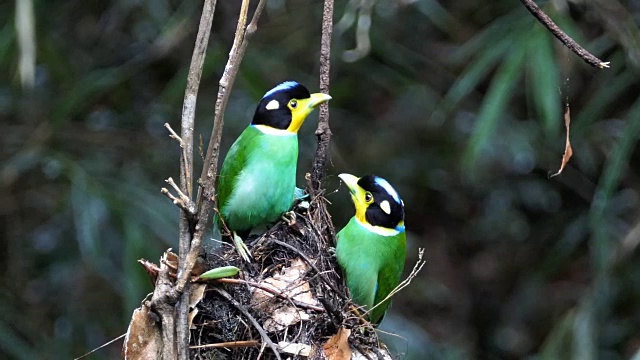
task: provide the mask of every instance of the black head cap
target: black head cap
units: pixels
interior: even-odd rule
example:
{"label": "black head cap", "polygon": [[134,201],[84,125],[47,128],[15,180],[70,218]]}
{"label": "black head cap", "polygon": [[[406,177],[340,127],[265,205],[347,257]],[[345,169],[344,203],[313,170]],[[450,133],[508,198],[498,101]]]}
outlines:
{"label": "black head cap", "polygon": [[357,184],[363,189],[371,194],[373,199],[366,209],[365,216],[367,222],[372,225],[392,229],[398,229],[400,225],[404,230],[404,205],[396,190],[391,186],[389,182],[382,178],[374,175],[367,175],[360,178]]}
{"label": "black head cap", "polygon": [[291,110],[288,106],[289,101],[293,99],[306,99],[310,97],[310,92],[302,85],[294,81],[286,81],[276,86],[265,94],[258,105],[253,119],[251,125],[264,125],[278,129],[285,130],[290,126],[292,119],[292,115]]}

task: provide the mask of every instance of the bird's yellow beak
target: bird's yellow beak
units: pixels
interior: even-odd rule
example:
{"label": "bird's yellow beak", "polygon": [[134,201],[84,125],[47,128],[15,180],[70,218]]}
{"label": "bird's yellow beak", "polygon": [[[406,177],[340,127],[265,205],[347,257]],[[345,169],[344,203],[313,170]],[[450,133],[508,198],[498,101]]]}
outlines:
{"label": "bird's yellow beak", "polygon": [[356,211],[355,217],[362,222],[365,222],[365,213],[368,206],[364,200],[364,196],[365,192],[357,183],[359,178],[353,175],[344,173],[338,175],[340,179],[344,182],[350,191],[352,200]]}
{"label": "bird's yellow beak", "polygon": [[332,99],[331,95],[320,93],[313,93],[315,94],[311,94],[307,105],[309,109],[314,109],[321,104],[328,101]]}
{"label": "bird's yellow beak", "polygon": [[345,173],[337,175],[339,176],[339,177],[345,184],[348,188],[352,195],[356,195],[356,189],[360,187],[357,184],[359,178],[353,175]]}
{"label": "bird's yellow beak", "polygon": [[331,95],[320,93],[315,93],[310,95],[310,97],[306,99],[298,100],[298,105],[296,109],[291,108],[292,116],[292,122],[287,130],[291,132],[297,133],[307,116],[319,105],[332,99]]}

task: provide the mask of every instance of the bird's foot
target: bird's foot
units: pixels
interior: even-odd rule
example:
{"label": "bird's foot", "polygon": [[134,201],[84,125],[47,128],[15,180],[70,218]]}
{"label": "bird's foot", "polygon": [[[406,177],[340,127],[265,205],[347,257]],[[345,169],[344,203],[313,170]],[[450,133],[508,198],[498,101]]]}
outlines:
{"label": "bird's foot", "polygon": [[296,187],[294,191],[294,200],[305,200],[309,198],[310,196],[305,190],[300,188]]}
{"label": "bird's foot", "polygon": [[295,225],[296,223],[296,216],[295,212],[291,211],[289,211],[282,214],[281,219],[289,226]]}
{"label": "bird's foot", "polygon": [[246,261],[247,262],[251,262],[251,254],[245,243],[243,241],[241,237],[239,236],[234,232],[233,235],[233,240],[235,247],[242,259]]}
{"label": "bird's foot", "polygon": [[336,255],[336,251],[335,247],[328,247],[327,250],[328,254],[332,257],[335,257]]}

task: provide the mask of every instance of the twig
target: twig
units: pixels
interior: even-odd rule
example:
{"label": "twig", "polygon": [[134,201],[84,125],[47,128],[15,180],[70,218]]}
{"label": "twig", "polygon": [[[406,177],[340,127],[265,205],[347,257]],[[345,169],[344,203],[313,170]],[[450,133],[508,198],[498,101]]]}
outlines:
{"label": "twig", "polygon": [[228,301],[246,317],[253,325],[262,337],[263,342],[267,344],[271,349],[274,353],[275,357],[279,360],[281,360],[280,355],[275,345],[268,336],[266,332],[253,316],[248,312],[248,310],[239,303],[228,294],[225,290],[214,287],[213,290],[223,297]]}
{"label": "twig", "polygon": [[334,326],[336,329],[340,328],[342,321],[342,314],[328,299],[323,296],[318,296],[318,301],[322,304]]}
{"label": "twig", "polygon": [[103,348],[125,337],[126,335],[126,333],[117,337],[98,347],[76,358],[74,358],[74,360],[78,360],[82,359]]}
{"label": "twig", "polygon": [[[211,202],[214,198],[215,192],[215,177],[217,173],[217,157],[219,150],[224,113],[228,97],[227,87],[221,84],[227,81],[230,69],[237,69],[240,64],[236,64],[237,58],[237,50],[238,45],[242,40],[244,33],[249,0],[243,0],[238,20],[234,41],[225,69],[224,73],[221,79],[215,109],[214,122],[214,126],[210,140],[203,168],[203,174],[200,179],[203,183],[204,187],[203,191],[198,191],[198,201],[197,206],[200,210],[195,233],[185,263],[187,267],[194,265],[200,249],[203,232],[211,216]],[[188,275],[183,274],[178,279],[176,286],[176,291],[181,292],[188,282]],[[207,161],[210,154],[215,157],[216,161],[215,166],[211,167]],[[203,200],[200,196],[201,194],[207,197]],[[220,136],[215,134],[220,131]],[[204,177],[205,174],[212,176]],[[233,76],[235,79],[235,72]]]}
{"label": "twig", "polygon": [[[198,208],[206,205],[201,205],[203,201],[208,202],[213,199],[213,188],[217,171],[219,153],[219,149],[224,121],[224,114],[228,100],[239,66],[236,62],[242,60],[242,57],[238,57],[238,52],[244,37],[249,0],[243,0],[232,47],[222,76],[219,82],[219,87],[215,107],[214,124],[204,160],[204,164],[200,179],[204,183],[198,194]],[[211,194],[207,193],[211,190]]]}
{"label": "twig", "polygon": [[175,184],[174,180],[170,177],[165,181],[175,190],[179,197],[175,197],[169,190],[165,188],[161,188],[161,193],[167,196],[172,202],[183,210],[187,213],[189,217],[193,217],[196,213],[195,203],[192,202],[188,196],[184,194],[180,188]]}
{"label": "twig", "polygon": [[384,299],[379,302],[374,306],[368,309],[365,314],[370,313],[374,309],[392,297],[397,293],[406,287],[411,283],[412,279],[416,277],[426,263],[423,259],[424,252],[424,248],[419,248],[418,259],[411,272],[408,277],[395,287]]}
{"label": "twig", "polygon": [[610,62],[603,62],[595,56],[582,47],[574,40],[570,37],[557,26],[550,17],[545,14],[537,5],[533,0],[521,0],[524,6],[558,39],[568,48],[590,65],[601,69],[604,68],[609,68]]}
{"label": "twig", "polygon": [[175,139],[179,144],[181,148],[184,148],[185,147],[185,143],[179,135],[177,135],[177,134],[168,123],[165,123],[164,126],[170,133],[170,138]]}
{"label": "twig", "polygon": [[276,289],[274,289],[256,282],[239,279],[227,278],[215,279],[216,282],[234,284],[243,284],[254,287],[258,288],[275,296],[284,300],[289,301],[296,306],[307,309],[317,311],[324,311],[324,308],[293,299],[292,298]]}
{"label": "twig", "polygon": [[192,346],[188,347],[191,349],[217,348],[228,348],[251,347],[256,347],[260,345],[259,341],[255,340],[246,340],[244,341],[235,341],[209,344]]}
{"label": "twig", "polygon": [[[190,170],[191,165],[192,167],[192,162],[186,161],[183,159],[189,159],[189,155],[187,150],[185,141],[176,133],[168,123],[165,123],[164,126],[170,133],[170,137],[178,142],[181,149],[181,176],[186,173],[188,178],[187,185],[185,191],[190,194],[192,189],[191,182],[191,176],[192,172]],[[182,183],[182,176],[181,181]]]}
{"label": "twig", "polygon": [[[192,240],[194,224],[194,218],[197,208],[191,199],[193,188],[193,138],[197,97],[207,48],[217,1],[213,0],[205,0],[190,64],[183,104],[181,120],[181,135],[177,140],[181,141],[182,155],[180,161],[180,179],[182,194],[179,192],[181,198],[191,211],[186,210],[180,214],[179,231],[179,267],[178,276],[182,275],[188,280],[195,261],[189,266],[187,259]],[[183,287],[173,295],[179,294],[180,300],[176,309],[176,321],[174,325],[177,336],[177,358],[181,360],[187,360],[189,336],[188,315],[189,289]],[[167,328],[163,326],[163,332],[174,331],[174,328]],[[169,130],[177,137],[170,127],[166,125]]]}
{"label": "twig", "polygon": [[[318,138],[318,144],[311,173],[311,185],[310,192],[314,197],[321,188],[321,183],[325,175],[328,156],[331,133],[329,125],[329,110],[328,103],[320,104],[319,115],[319,122],[315,133]],[[329,94],[331,40],[333,28],[333,16],[334,0],[324,0],[320,57],[320,81],[319,86],[321,93]]]}
{"label": "twig", "polygon": [[[223,116],[230,90],[250,39],[257,29],[257,22],[267,0],[260,0],[253,15],[251,22],[247,27],[243,37],[241,40],[237,31],[232,50],[223,75],[220,81],[219,91],[215,109],[214,126],[205,158],[203,171],[199,182],[202,186],[199,192],[197,204],[198,212],[198,217],[189,252],[185,260],[186,271],[181,274],[176,283],[175,290],[180,293],[185,287],[189,278],[190,269],[194,266],[201,247],[202,238],[208,222],[212,217],[212,203],[215,193],[215,182],[221,137],[223,125]],[[242,8],[249,5],[244,5],[248,0],[243,0]],[[238,41],[242,41],[239,48],[235,45]]]}

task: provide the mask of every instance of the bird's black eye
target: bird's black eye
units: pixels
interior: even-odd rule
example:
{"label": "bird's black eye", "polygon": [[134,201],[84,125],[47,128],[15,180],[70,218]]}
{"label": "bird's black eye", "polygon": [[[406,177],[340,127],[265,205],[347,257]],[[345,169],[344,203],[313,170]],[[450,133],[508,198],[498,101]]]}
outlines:
{"label": "bird's black eye", "polygon": [[297,108],[297,101],[294,99],[292,99],[289,103],[290,107],[294,109]]}
{"label": "bird's black eye", "polygon": [[365,195],[365,202],[367,203],[371,203],[373,201],[373,197],[371,193],[369,192],[368,191]]}

